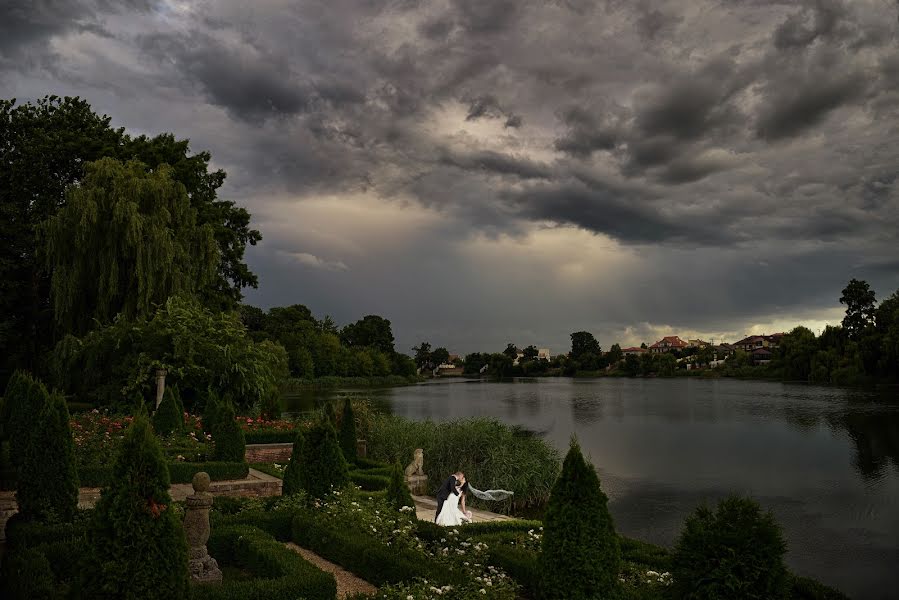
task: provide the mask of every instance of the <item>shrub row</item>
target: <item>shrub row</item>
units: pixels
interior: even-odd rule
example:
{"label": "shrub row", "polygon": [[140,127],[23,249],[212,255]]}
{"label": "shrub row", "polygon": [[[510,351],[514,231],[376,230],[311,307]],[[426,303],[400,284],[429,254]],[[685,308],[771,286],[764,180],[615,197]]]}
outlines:
{"label": "shrub row", "polygon": [[309,600],[333,600],[336,596],[336,582],[331,574],[325,573],[279,542],[271,535],[256,527],[235,525],[220,527],[213,531],[208,543],[209,553],[221,563],[235,565],[252,573],[255,579],[245,581],[225,582],[218,586],[193,586],[191,597],[197,600],[292,600],[299,597]]}
{"label": "shrub row", "polygon": [[244,431],[246,445],[255,444],[292,443],[296,440],[297,430],[260,430],[258,431]]}
{"label": "shrub row", "polygon": [[292,538],[295,543],[318,554],[326,559],[342,566],[349,571],[377,586],[424,578],[438,585],[453,585],[458,583],[456,576],[442,565],[418,552],[387,547],[382,541],[364,534],[332,529],[317,523],[315,513],[303,511],[295,514],[292,525]]}
{"label": "shrub row", "polygon": [[[286,511],[262,510],[254,510],[214,518],[213,512],[212,530],[222,527],[227,528],[239,526],[254,526],[282,542],[290,541],[292,537],[292,526],[293,514]],[[226,498],[215,497],[216,508],[220,508],[219,501]]]}
{"label": "shrub row", "polygon": [[389,477],[385,475],[373,474],[367,471],[350,471],[349,476],[352,483],[367,491],[375,491],[386,490],[390,482]]}
{"label": "shrub row", "polygon": [[364,457],[357,457],[354,461],[357,470],[386,469],[389,473],[390,466],[389,464]]}
{"label": "shrub row", "polygon": [[[470,523],[463,526],[460,531],[470,537],[476,537],[481,535],[508,532],[516,533],[521,532],[526,532],[532,529],[536,530],[543,526],[541,521],[513,519]],[[416,525],[416,535],[423,540],[434,541],[446,537],[446,528],[439,526],[432,522],[419,520]]]}
{"label": "shrub row", "polygon": [[[243,479],[247,477],[249,470],[249,465],[244,462],[210,462],[199,463],[177,462],[168,462],[168,467],[171,483],[190,483],[194,475],[198,472],[204,471],[208,473],[212,481],[219,481]],[[82,467],[77,470],[82,487],[106,487],[110,483],[112,475],[112,467],[106,466],[102,467]]]}
{"label": "shrub row", "polygon": [[500,544],[489,546],[489,560],[491,564],[503,570],[523,588],[527,597],[532,598],[538,597],[539,576],[538,572],[537,553],[518,547]]}
{"label": "shrub row", "polygon": [[6,547],[10,550],[27,548],[54,542],[80,542],[86,537],[88,520],[86,516],[77,518],[74,522],[66,523],[48,524],[43,522],[25,520],[20,513],[16,513],[6,522]]}

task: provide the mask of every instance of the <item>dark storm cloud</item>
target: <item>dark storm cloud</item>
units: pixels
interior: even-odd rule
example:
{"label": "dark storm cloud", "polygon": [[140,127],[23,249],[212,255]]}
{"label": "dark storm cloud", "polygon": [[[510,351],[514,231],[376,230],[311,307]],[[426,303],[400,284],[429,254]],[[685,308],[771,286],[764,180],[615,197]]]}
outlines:
{"label": "dark storm cloud", "polygon": [[98,17],[104,13],[111,13],[149,10],[156,2],[151,0],[5,0],[0,5],[0,64],[5,59],[16,57],[25,57],[39,49],[53,36],[72,30],[97,29]]}
{"label": "dark storm cloud", "polygon": [[[600,310],[617,321],[716,322],[784,307],[832,305],[832,290],[864,255],[880,280],[888,281],[899,230],[899,147],[898,5],[884,0],[610,0],[601,4],[584,0],[456,0],[369,2],[318,0],[300,3],[191,2],[11,1],[0,4],[0,81],[10,97],[33,98],[48,93],[80,93],[118,124],[149,133],[171,130],[205,151],[230,175],[222,194],[267,217],[267,242],[296,258],[258,267],[272,279],[293,281],[298,262],[347,265],[349,269],[318,273],[317,302],[343,306],[348,316],[379,288],[381,306],[392,306],[422,287],[438,290],[427,312],[466,305],[470,298],[446,299],[463,287],[440,279],[422,266],[456,261],[448,271],[484,293],[483,304],[468,313],[506,319],[491,307],[514,305],[524,311],[562,304],[581,320]],[[508,286],[516,260],[545,246],[506,256],[495,286],[482,275],[481,260],[463,259],[459,249],[476,240],[524,240],[549,224],[584,230],[643,261],[610,283],[627,298],[613,303],[608,291],[571,293],[562,283],[539,303],[520,300],[533,285]],[[299,207],[325,199],[330,205],[378,214],[359,197],[378,207],[403,205],[413,229],[441,224],[412,247],[396,248],[418,233],[395,232],[366,243],[362,254],[352,255],[358,234],[339,211],[311,217],[320,237],[276,229],[282,220],[301,217],[268,214],[270,200],[287,197]],[[657,283],[680,291],[656,300],[639,291]],[[561,253],[556,262],[575,260]]]}

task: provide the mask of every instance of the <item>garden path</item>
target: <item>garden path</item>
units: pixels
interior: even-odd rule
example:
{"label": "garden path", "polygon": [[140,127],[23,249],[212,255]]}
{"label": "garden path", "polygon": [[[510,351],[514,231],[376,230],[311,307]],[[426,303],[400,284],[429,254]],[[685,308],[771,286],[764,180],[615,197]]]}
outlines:
{"label": "garden path", "polygon": [[306,549],[302,548],[291,542],[284,544],[290,549],[301,555],[304,559],[313,564],[323,571],[333,575],[337,584],[337,598],[344,598],[350,595],[359,593],[372,594],[376,592],[377,588],[368,582],[358,577],[352,573]]}
{"label": "garden path", "polygon": [[[416,514],[419,520],[434,521],[435,517],[437,503],[435,498],[424,496],[413,496],[416,506]],[[480,522],[504,520],[510,520],[511,517],[487,511],[475,509],[469,509],[472,513],[472,518],[473,522]]]}

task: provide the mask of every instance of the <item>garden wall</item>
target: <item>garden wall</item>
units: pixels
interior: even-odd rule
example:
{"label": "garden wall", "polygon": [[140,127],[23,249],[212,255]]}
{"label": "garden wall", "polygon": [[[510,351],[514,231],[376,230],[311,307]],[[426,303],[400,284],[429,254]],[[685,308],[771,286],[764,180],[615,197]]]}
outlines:
{"label": "garden wall", "polygon": [[246,444],[245,461],[250,464],[255,463],[272,463],[287,464],[292,454],[292,443],[269,443],[265,444]]}

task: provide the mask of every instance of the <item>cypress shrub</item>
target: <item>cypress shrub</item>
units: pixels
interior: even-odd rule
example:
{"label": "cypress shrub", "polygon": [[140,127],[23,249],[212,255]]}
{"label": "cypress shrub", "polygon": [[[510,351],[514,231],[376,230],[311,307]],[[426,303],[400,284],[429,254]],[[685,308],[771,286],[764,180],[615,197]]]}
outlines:
{"label": "cypress shrub", "polygon": [[[390,478],[386,496],[388,503],[392,505],[395,509],[399,510],[406,506],[415,509],[415,504],[413,500],[408,486],[405,480],[404,472],[402,466],[397,461],[394,465]],[[416,514],[413,509],[413,516]]]}
{"label": "cypress shrub", "polygon": [[331,427],[336,427],[337,419],[332,400],[325,400],[322,410],[323,418],[333,426]]}
{"label": "cypress shrub", "polygon": [[299,479],[302,488],[312,497],[321,498],[331,492],[332,488],[345,488],[349,483],[348,466],[340,449],[336,432],[329,421],[324,420],[311,428],[305,435],[302,446],[302,460]]}
{"label": "cypress shrub", "polygon": [[20,511],[25,519],[71,522],[77,510],[79,484],[75,463],[75,446],[69,423],[69,414],[64,397],[59,392],[49,396],[41,383],[31,387],[35,393],[44,395],[45,399],[40,402],[41,408],[32,423],[34,434],[28,436],[29,442],[25,452],[17,479],[17,490],[16,497]]}
{"label": "cypress shrub", "polygon": [[304,448],[304,436],[302,431],[298,431],[295,436],[290,460],[283,476],[282,491],[282,495],[288,495],[295,494],[304,489],[302,479]]}
{"label": "cypress shrub", "polygon": [[88,531],[88,539],[91,550],[87,568],[83,569],[82,597],[175,600],[189,597],[187,542],[181,523],[171,507],[172,501],[169,495],[169,476],[161,448],[146,416],[140,413],[128,428],[113,468],[113,479],[109,488],[104,489],[95,509]]}
{"label": "cypress shrub", "polygon": [[783,558],[786,550],[781,530],[771,513],[763,513],[757,503],[748,498],[730,497],[720,502],[715,513],[705,507],[701,507],[685,521],[685,527],[672,556],[673,591],[677,597],[687,600],[716,599],[723,600],[753,598],[779,599],[786,598],[789,580]]}
{"label": "cypress shrub", "polygon": [[355,421],[355,417],[349,397],[345,398],[340,431],[340,446],[346,460],[350,463],[355,463],[357,459],[357,437]]}
{"label": "cypress shrub", "polygon": [[276,387],[263,397],[260,407],[260,413],[262,417],[271,420],[280,419],[282,414],[281,393]]}
{"label": "cypress shrub", "polygon": [[180,400],[176,398],[175,392],[171,387],[167,387],[164,394],[163,399],[153,416],[153,427],[157,434],[162,436],[166,436],[176,433],[180,433],[183,429],[183,412],[180,407]]}
{"label": "cypress shrub", "polygon": [[39,433],[34,425],[33,420],[41,410],[42,404],[46,401],[47,393],[43,385],[36,381],[28,374],[22,371],[16,371],[9,380],[4,397],[3,431],[5,438],[9,440],[9,450],[10,460],[15,470],[20,469],[29,444],[31,435]]}
{"label": "cypress shrub", "polygon": [[243,430],[237,422],[235,416],[235,412],[232,404],[228,402],[221,404],[217,411],[217,417],[212,430],[213,441],[215,445],[214,456],[215,461],[230,462],[244,462],[246,445]]}
{"label": "cypress shrub", "polygon": [[584,458],[576,440],[572,439],[569,451],[564,460],[561,474],[553,485],[544,521],[544,533],[539,561],[540,599],[576,600],[613,597],[616,592],[620,563],[620,550],[619,543],[607,505],[608,499],[602,491],[595,469]]}
{"label": "cypress shrub", "polygon": [[210,388],[204,393],[203,408],[201,415],[201,421],[203,429],[206,433],[212,433],[215,425],[219,417],[219,411],[222,401]]}
{"label": "cypress shrub", "polygon": [[28,548],[12,553],[5,557],[0,570],[2,597],[11,600],[52,600],[64,598],[56,586],[56,581],[49,562],[44,554],[32,548]]}

